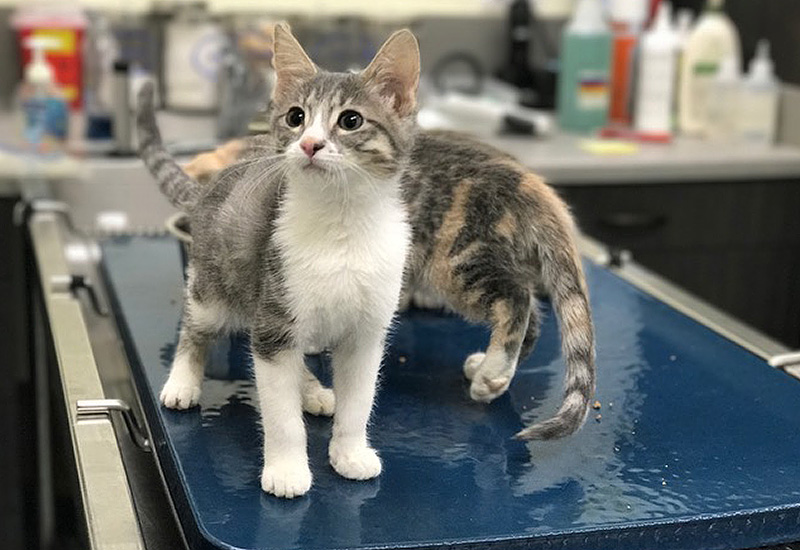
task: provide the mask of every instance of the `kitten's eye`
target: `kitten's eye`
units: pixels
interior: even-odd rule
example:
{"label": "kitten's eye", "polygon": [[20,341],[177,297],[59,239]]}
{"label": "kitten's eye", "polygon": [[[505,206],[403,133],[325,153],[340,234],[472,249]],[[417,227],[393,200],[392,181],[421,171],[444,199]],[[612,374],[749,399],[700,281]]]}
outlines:
{"label": "kitten's eye", "polygon": [[339,127],[345,130],[351,131],[357,129],[363,124],[363,119],[362,115],[355,111],[351,110],[346,110],[341,113],[338,122]]}
{"label": "kitten's eye", "polygon": [[301,108],[297,107],[291,107],[287,113],[285,119],[288,126],[293,128],[299,126],[304,123],[305,113]]}

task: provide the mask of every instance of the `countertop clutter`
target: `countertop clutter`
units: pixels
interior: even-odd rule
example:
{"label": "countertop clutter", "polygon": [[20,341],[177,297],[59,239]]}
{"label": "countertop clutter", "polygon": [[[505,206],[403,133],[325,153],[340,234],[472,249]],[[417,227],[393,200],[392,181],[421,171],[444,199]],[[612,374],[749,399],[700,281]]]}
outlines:
{"label": "countertop clutter", "polygon": [[[724,143],[689,137],[677,137],[670,144],[624,143],[624,150],[617,149],[594,151],[592,146],[614,142],[574,134],[558,132],[544,139],[515,136],[480,135],[484,141],[518,158],[521,162],[553,184],[564,185],[681,183],[703,181],[729,181],[763,179],[800,179],[800,148],[779,144],[756,147],[746,143]],[[92,168],[111,166],[117,162],[124,165],[140,162],[134,157],[116,159],[88,154],[77,143],[74,148],[80,152],[80,157],[57,153],[44,157],[22,153],[18,150],[0,149],[0,181],[19,181],[27,177],[44,177],[50,179],[89,179]],[[187,160],[191,158],[187,151],[199,152],[213,148],[216,142],[213,138],[189,139],[185,136],[213,135],[214,119],[210,117],[162,112],[157,116],[167,142]],[[10,132],[14,123],[11,117],[0,115],[0,132]],[[12,194],[15,188],[7,183],[0,189]]]}

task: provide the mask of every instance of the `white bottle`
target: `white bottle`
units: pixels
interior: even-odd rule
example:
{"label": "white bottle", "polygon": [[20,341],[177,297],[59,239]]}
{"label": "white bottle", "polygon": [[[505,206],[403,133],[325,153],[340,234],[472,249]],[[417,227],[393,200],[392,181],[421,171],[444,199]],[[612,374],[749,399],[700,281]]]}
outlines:
{"label": "white bottle", "polygon": [[722,60],[731,57],[740,65],[741,55],[739,35],[731,20],[723,12],[724,0],[708,0],[707,8],[698,21],[687,42],[682,61],[680,83],[679,120],[681,129],[684,133],[697,135],[705,133],[707,128],[707,111],[709,103],[709,92]]}
{"label": "white bottle", "polygon": [[773,143],[775,136],[779,103],[780,86],[774,74],[774,66],[770,56],[770,46],[768,41],[762,39],[757,45],[757,52],[750,65],[749,73],[742,86],[740,102],[739,135],[746,142],[765,146]]}
{"label": "white bottle", "polygon": [[710,96],[713,100],[709,101],[705,135],[711,139],[723,142],[732,142],[737,140],[738,136],[742,84],[742,80],[738,61],[733,55],[724,59],[709,89]]}
{"label": "white bottle", "polygon": [[677,38],[671,24],[671,5],[667,2],[662,2],[659,6],[653,26],[642,38],[639,56],[639,67],[635,108],[635,129],[639,132],[653,134],[669,134],[672,130],[672,122],[673,100],[675,89],[677,65]]}

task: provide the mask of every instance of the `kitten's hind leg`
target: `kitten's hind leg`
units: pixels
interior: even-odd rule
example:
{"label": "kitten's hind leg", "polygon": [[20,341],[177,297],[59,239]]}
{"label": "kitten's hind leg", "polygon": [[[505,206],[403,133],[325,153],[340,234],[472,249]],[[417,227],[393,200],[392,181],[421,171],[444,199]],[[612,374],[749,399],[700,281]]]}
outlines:
{"label": "kitten's hind leg", "polygon": [[534,299],[532,304],[527,328],[520,351],[519,360],[523,360],[529,356],[535,347],[541,331],[541,315],[538,304]]}
{"label": "kitten's hind leg", "polygon": [[213,308],[201,304],[189,296],[187,296],[177,348],[168,379],[160,392],[160,400],[169,409],[187,409],[198,404],[200,396],[208,347],[218,334],[223,325],[224,318]]}
{"label": "kitten's hind leg", "polygon": [[333,416],[335,407],[335,399],[333,390],[324,386],[310,370],[306,367],[304,376],[302,392],[302,402],[303,410],[308,413],[317,416]]}
{"label": "kitten's hind leg", "polygon": [[506,391],[514,375],[523,348],[531,349],[538,331],[539,320],[537,307],[524,292],[517,298],[500,298],[492,304],[490,318],[492,332],[489,345],[485,353],[474,353],[467,358],[463,367],[465,376],[471,381],[470,395],[473,400],[484,402],[490,402]]}

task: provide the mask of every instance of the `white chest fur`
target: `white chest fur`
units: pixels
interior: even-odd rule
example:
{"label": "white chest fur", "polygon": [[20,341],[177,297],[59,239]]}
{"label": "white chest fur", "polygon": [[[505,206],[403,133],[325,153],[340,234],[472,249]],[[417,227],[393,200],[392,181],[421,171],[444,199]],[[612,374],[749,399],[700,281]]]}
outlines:
{"label": "white chest fur", "polygon": [[282,253],[289,303],[296,320],[296,336],[298,345],[308,348],[330,346],[357,331],[385,331],[397,308],[410,232],[394,182],[383,182],[374,190],[356,196],[323,191],[301,184],[290,185],[277,226],[276,237]]}

